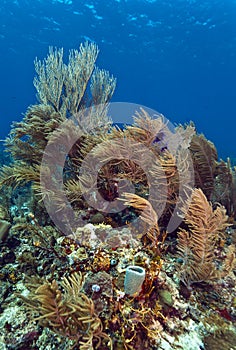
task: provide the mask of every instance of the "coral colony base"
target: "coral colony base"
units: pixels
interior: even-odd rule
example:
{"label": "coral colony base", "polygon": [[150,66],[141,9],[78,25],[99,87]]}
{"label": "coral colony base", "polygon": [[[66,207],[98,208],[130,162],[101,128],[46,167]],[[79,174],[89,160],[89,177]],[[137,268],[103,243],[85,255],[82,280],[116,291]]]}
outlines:
{"label": "coral colony base", "polygon": [[145,108],[138,109],[134,116],[134,123],[121,129],[113,125],[108,115],[109,102],[114,92],[116,81],[108,72],[95,67],[98,51],[97,45],[85,43],[77,50],[70,51],[68,63],[63,63],[63,50],[50,48],[48,56],[42,61],[35,59],[36,75],[34,81],[39,103],[29,107],[22,121],[14,124],[4,145],[12,160],[1,167],[0,185],[1,189],[0,221],[1,253],[1,282],[0,349],[47,349],[116,350],[143,349],[178,350],[236,350],[236,292],[235,257],[236,173],[228,161],[218,161],[217,152],[213,144],[196,132],[193,123],[171,129],[162,115],[150,115]]}

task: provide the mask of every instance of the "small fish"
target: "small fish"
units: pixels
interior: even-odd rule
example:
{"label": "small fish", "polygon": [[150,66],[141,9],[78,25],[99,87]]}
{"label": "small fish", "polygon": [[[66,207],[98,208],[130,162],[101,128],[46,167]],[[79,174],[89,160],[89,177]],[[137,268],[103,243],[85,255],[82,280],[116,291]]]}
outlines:
{"label": "small fish", "polygon": [[97,43],[92,39],[89,37],[85,35],[82,35],[81,38],[82,38],[86,41],[90,42],[91,43],[95,43],[93,44]]}

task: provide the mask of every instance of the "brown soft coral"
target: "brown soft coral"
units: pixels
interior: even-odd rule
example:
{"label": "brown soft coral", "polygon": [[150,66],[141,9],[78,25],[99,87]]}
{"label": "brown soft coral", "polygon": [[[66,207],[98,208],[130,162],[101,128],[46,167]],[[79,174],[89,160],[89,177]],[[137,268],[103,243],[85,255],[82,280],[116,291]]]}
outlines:
{"label": "brown soft coral", "polygon": [[198,282],[207,282],[220,278],[220,271],[217,270],[215,262],[216,258],[215,251],[219,244],[220,238],[223,238],[223,233],[225,229],[229,224],[227,223],[228,217],[225,208],[219,204],[215,210],[207,200],[201,189],[194,189],[188,209],[186,209],[184,222],[188,227],[188,229],[180,229],[178,233],[178,253],[183,262],[180,273],[181,279],[189,288],[191,284]]}

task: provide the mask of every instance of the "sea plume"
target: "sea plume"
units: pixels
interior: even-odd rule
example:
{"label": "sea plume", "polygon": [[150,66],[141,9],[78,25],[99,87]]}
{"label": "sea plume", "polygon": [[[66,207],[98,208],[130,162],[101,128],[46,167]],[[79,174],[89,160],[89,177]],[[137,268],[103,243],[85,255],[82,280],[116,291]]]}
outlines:
{"label": "sea plume", "polygon": [[216,263],[216,248],[218,247],[220,239],[224,238],[224,230],[229,224],[227,223],[228,217],[225,208],[219,204],[215,210],[207,200],[207,199],[201,189],[195,189],[192,194],[188,209],[185,209],[185,216],[184,223],[187,225],[188,229],[180,229],[178,233],[178,243],[177,247],[179,256],[183,262],[180,271],[181,280],[189,287],[194,283],[201,282],[207,282],[218,279],[220,276],[220,272],[217,268]]}

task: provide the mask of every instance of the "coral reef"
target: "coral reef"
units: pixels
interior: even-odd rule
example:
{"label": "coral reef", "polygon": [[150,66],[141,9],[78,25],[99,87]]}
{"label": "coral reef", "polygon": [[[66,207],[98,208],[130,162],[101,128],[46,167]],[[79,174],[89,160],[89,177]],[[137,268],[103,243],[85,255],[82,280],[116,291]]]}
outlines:
{"label": "coral reef", "polygon": [[[84,350],[127,350],[131,349],[171,350],[235,349],[236,293],[235,251],[236,235],[236,169],[228,161],[218,160],[216,147],[202,135],[198,135],[193,124],[178,126],[171,131],[163,115],[151,115],[143,108],[136,111],[133,124],[122,129],[112,125],[108,113],[108,105],[114,91],[116,80],[107,72],[95,67],[98,51],[97,45],[85,43],[77,50],[70,51],[67,65],[63,60],[63,50],[50,48],[48,56],[43,60],[35,59],[36,76],[34,81],[39,103],[29,107],[22,121],[13,124],[4,146],[10,155],[0,169],[1,204],[0,209],[0,278],[1,282],[0,297],[0,343],[3,350],[79,349]],[[131,267],[141,274],[142,279],[135,287],[137,293],[129,292],[126,271]],[[195,175],[195,183],[192,177],[192,168]],[[82,135],[78,132],[82,129],[86,132]],[[45,157],[53,162],[47,163]]]}

